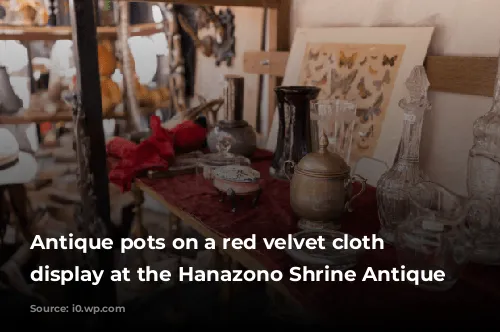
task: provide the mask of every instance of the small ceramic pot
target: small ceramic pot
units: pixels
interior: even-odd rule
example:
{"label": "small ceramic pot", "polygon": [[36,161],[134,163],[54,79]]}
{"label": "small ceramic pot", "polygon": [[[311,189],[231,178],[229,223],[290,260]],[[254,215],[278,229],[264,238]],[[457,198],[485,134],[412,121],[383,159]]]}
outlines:
{"label": "small ceramic pot", "polygon": [[257,141],[256,134],[253,128],[244,120],[234,121],[219,121],[215,128],[207,135],[207,143],[211,152],[218,152],[218,144],[222,136],[231,137],[229,152],[238,155],[242,155],[246,157],[251,157],[257,147]]}
{"label": "small ceramic pot", "polygon": [[[320,147],[318,152],[309,153],[296,165],[291,160],[285,163],[293,168],[293,174],[286,168],[291,181],[290,196],[291,207],[300,219],[298,227],[305,230],[340,229],[340,218],[346,210],[351,211],[351,203],[366,190],[366,179],[356,175],[350,177],[350,168],[340,156],[327,150],[328,142],[327,136],[323,134],[320,140]],[[362,185],[360,191],[353,196],[350,194],[352,182],[358,182]]]}

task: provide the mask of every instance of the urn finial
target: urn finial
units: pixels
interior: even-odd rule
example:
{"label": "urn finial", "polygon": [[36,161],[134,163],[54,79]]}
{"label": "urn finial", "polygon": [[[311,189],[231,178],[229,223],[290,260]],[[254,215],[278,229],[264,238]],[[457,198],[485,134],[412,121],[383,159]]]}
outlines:
{"label": "urn finial", "polygon": [[326,152],[327,150],[328,144],[329,146],[328,138],[325,131],[323,130],[322,134],[319,141],[319,152],[322,153]]}

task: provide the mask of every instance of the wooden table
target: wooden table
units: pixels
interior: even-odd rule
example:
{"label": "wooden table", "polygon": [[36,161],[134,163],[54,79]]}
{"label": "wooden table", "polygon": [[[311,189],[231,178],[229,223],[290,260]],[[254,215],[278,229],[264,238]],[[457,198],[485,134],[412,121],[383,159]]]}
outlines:
{"label": "wooden table", "polygon": [[[224,251],[226,255],[248,269],[281,269],[287,279],[289,267],[296,265],[284,251],[266,250],[259,239],[274,237],[284,237],[288,234],[296,232],[296,218],[291,211],[289,203],[289,182],[270,178],[268,171],[270,162],[268,153],[259,151],[252,167],[260,171],[263,178],[263,192],[258,206],[252,210],[250,203],[242,202],[242,207],[232,214],[230,204],[221,203],[212,188],[197,175],[183,175],[166,179],[145,179],[137,180],[135,186],[139,204],[142,200],[142,192],[146,193],[163,204],[174,216],[204,236],[213,238],[220,248],[223,238],[232,237],[246,238],[255,233],[258,239],[257,250],[250,251],[229,249]],[[279,283],[271,282],[270,286],[297,304],[317,314],[318,318],[337,321],[351,317],[356,313],[363,312],[363,317],[387,315],[391,316],[396,312],[400,315],[407,314],[411,316],[416,308],[427,318],[448,319],[464,319],[470,316],[471,311],[477,310],[479,314],[489,313],[489,309],[500,306],[500,269],[496,267],[483,267],[470,265],[464,273],[462,279],[448,292],[429,292],[418,289],[405,283],[365,282],[337,282],[293,283],[287,280]],[[375,189],[370,187],[354,206],[355,211],[345,216],[342,230],[355,236],[371,235],[378,231],[379,226],[376,208]],[[389,247],[382,250],[372,250],[365,253],[355,270],[360,277],[369,265],[375,269],[390,269],[398,266],[394,249]],[[446,308],[447,315],[443,315],[443,308]]]}

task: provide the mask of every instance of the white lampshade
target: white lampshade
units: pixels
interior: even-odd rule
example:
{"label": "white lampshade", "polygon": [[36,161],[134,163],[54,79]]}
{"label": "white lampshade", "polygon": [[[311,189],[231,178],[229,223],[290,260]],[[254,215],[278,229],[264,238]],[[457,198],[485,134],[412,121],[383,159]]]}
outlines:
{"label": "white lampshade", "polygon": [[135,61],[135,65],[136,73],[138,77],[141,84],[149,84],[155,76],[157,69],[157,65],[156,48],[154,42],[150,38],[138,36],[129,38],[129,46],[133,57]]}
{"label": "white lampshade", "polygon": [[27,67],[28,63],[28,58],[27,51],[26,47],[17,41],[8,40],[0,44],[0,65],[6,66],[8,73],[17,72]]}

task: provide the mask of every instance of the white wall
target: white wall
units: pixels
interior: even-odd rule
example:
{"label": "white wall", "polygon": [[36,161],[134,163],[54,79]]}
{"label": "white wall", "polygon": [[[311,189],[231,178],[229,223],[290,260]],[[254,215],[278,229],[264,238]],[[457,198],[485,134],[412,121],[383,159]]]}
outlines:
{"label": "white wall", "polygon": [[[232,7],[235,18],[235,36],[236,40],[235,49],[236,56],[231,67],[227,67],[223,62],[219,67],[215,66],[215,60],[213,57],[207,58],[198,51],[197,58],[195,88],[195,93],[209,99],[221,98],[223,94],[224,80],[224,75],[229,74],[243,75],[245,79],[245,106],[244,119],[254,127],[256,123],[256,117],[258,93],[258,82],[259,80],[257,75],[243,73],[243,55],[245,51],[254,50],[259,50],[261,42],[263,14],[263,8]],[[223,114],[219,111],[219,117]],[[198,103],[195,101],[193,106]]]}
{"label": "white wall", "polygon": [[[431,25],[437,27],[429,51],[429,55],[493,56],[497,56],[500,44],[500,1],[495,0],[325,0],[294,0],[292,15],[292,27],[363,26],[396,26]],[[421,153],[421,164],[432,180],[460,193],[466,193],[466,175],[468,151],[472,144],[472,127],[474,119],[487,112],[492,103],[491,98],[443,93],[430,93],[433,108],[426,118],[424,126]]]}
{"label": "white wall", "polygon": [[[291,17],[292,21],[291,39],[296,27],[372,26],[435,26],[436,30],[429,51],[429,55],[497,56],[500,44],[500,0],[293,0]],[[491,104],[491,98],[443,93],[430,93],[433,108],[427,117],[424,126],[421,153],[421,164],[432,180],[438,182],[459,193],[466,194],[466,174],[468,151],[472,144],[472,125],[474,120],[488,110]],[[238,8],[236,12],[237,43],[238,53],[232,73],[242,73],[243,51],[258,50],[257,32],[261,17],[258,9]],[[205,94],[209,97],[216,97],[222,90],[220,75],[221,71],[210,66],[209,62],[214,60],[203,59],[199,60],[196,87],[198,93]],[[254,78],[248,77],[247,86],[255,84],[250,91],[249,98],[256,98],[256,74]]]}

